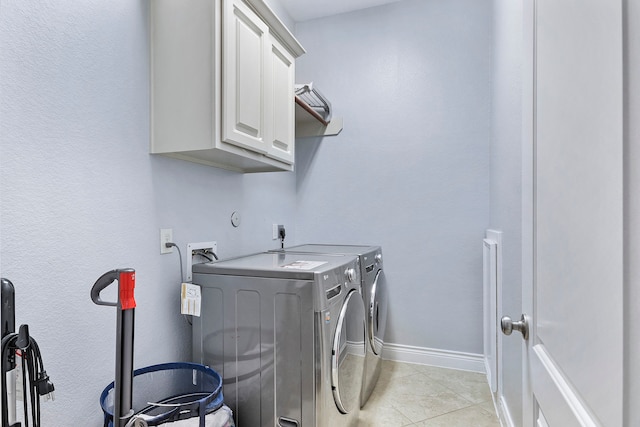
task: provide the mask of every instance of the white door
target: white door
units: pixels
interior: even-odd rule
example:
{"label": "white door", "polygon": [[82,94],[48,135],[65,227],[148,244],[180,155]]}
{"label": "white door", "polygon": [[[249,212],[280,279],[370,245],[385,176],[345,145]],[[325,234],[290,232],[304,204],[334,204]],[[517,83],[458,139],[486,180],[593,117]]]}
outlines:
{"label": "white door", "polygon": [[525,106],[524,136],[530,140],[529,165],[525,162],[524,180],[531,200],[524,199],[525,218],[533,227],[523,235],[530,245],[524,248],[523,260],[529,259],[530,265],[523,265],[523,309],[530,317],[530,336],[524,347],[525,395],[523,425],[559,427],[582,426],[622,427],[623,400],[623,116],[622,0],[525,0],[525,37],[531,49],[530,64],[525,59]]}

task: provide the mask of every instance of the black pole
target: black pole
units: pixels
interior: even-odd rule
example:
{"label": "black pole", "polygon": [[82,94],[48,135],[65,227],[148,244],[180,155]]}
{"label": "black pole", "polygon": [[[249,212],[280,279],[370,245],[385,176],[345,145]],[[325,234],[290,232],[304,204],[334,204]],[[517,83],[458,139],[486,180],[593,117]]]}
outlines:
{"label": "black pole", "polygon": [[[0,278],[0,311],[1,331],[3,342],[5,337],[15,332],[15,290],[14,286],[10,280],[4,278]],[[13,405],[13,410],[15,410],[15,401],[9,402],[8,395],[7,373],[15,368],[15,352],[9,348],[5,349],[3,345],[0,375],[2,375],[0,383],[2,384],[2,424],[8,426],[10,421],[9,418],[9,405]]]}
{"label": "black pole", "polygon": [[[1,277],[0,282],[0,290],[1,310],[0,308],[2,338],[10,334],[15,332],[15,291],[14,286],[10,280]],[[8,355],[6,359],[2,360],[2,374],[5,374],[15,368],[15,352],[8,352]]]}
{"label": "black pole", "polygon": [[120,418],[119,424],[114,422],[114,426],[125,426],[133,414],[132,384],[133,378],[133,354],[135,309],[130,309],[126,310],[118,310],[118,320],[117,318],[118,330],[116,348],[116,375],[114,387],[118,392],[115,398],[119,400],[114,402],[114,419],[116,415]]}
{"label": "black pole", "polygon": [[2,338],[11,333],[15,332],[15,291],[12,282],[4,278],[0,278],[0,297],[2,306],[1,308]]}

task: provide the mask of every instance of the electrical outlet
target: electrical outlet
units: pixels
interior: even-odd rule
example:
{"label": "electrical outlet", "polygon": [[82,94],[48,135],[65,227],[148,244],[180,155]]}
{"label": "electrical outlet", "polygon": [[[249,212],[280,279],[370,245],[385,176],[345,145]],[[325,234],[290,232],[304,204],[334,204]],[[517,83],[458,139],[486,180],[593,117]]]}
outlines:
{"label": "electrical outlet", "polygon": [[163,254],[173,253],[173,247],[166,247],[166,243],[173,242],[172,229],[160,229],[160,253]]}
{"label": "electrical outlet", "polygon": [[284,225],[280,224],[273,224],[272,231],[272,240],[278,240],[280,237],[280,230],[284,230]]}
{"label": "electrical outlet", "polygon": [[[195,263],[209,262],[206,257],[200,255],[194,254],[194,251],[202,250],[206,250],[213,253],[217,254],[217,242],[213,241],[208,242],[192,243],[187,243],[187,253],[186,257],[187,261],[187,270],[186,272],[187,276],[186,281],[191,283],[192,279],[192,267],[194,263],[194,258],[197,257]],[[210,257],[214,259],[216,258],[211,255],[206,255]]]}

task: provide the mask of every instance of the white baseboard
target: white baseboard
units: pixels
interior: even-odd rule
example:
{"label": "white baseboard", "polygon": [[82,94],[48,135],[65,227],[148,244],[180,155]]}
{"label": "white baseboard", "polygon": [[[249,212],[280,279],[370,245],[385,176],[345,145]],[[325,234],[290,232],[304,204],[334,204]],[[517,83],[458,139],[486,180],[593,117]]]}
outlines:
{"label": "white baseboard", "polygon": [[500,396],[497,412],[501,423],[503,427],[515,427],[515,424],[504,399],[504,396]]}
{"label": "white baseboard", "polygon": [[486,373],[483,354],[478,354],[443,350],[412,346],[389,343],[385,343],[382,356],[383,359],[401,362],[412,363],[454,369],[483,373]]}

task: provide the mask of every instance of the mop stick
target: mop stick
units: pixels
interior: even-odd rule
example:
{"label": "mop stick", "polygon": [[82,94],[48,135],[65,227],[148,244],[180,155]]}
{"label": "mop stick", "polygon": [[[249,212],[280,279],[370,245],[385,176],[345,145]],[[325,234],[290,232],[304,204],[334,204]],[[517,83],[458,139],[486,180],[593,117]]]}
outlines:
{"label": "mop stick", "polygon": [[[134,325],[136,304],[134,299],[135,277],[135,269],[128,268],[109,271],[101,276],[92,287],[91,294],[93,302],[99,305],[116,306],[117,310],[116,363],[116,374],[114,384],[114,400],[113,427],[124,427],[133,415],[132,390],[133,384]],[[118,281],[118,299],[117,303],[101,301],[100,292],[116,280]]]}

